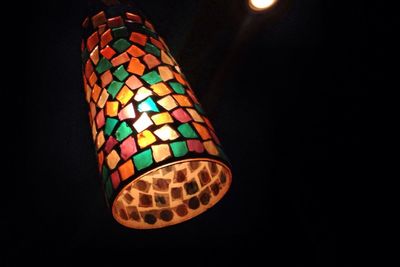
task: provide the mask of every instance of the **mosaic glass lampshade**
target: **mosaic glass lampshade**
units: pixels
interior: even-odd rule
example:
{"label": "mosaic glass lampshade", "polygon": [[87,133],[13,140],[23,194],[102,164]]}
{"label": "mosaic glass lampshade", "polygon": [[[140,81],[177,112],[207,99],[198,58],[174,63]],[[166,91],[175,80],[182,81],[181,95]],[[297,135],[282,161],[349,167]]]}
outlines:
{"label": "mosaic glass lampshade", "polygon": [[110,5],[102,4],[93,9],[83,23],[84,35],[82,43],[83,76],[85,96],[89,106],[90,123],[97,156],[100,174],[107,202],[115,219],[124,226],[139,229],[158,228],[183,222],[202,213],[219,201],[227,191],[231,183],[231,171],[213,127],[205,114],[192,89],[162,38],[158,35],[153,26],[136,8],[126,4],[118,4]]}

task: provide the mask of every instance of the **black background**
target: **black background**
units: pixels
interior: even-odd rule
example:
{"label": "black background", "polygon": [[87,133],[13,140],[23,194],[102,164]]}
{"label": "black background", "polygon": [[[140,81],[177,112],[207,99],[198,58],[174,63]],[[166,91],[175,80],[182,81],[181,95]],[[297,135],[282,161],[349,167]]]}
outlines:
{"label": "black background", "polygon": [[85,9],[84,1],[43,1],[30,4],[23,16],[28,21],[24,35],[29,41],[23,48],[25,75],[23,102],[26,115],[22,121],[29,132],[20,144],[26,159],[15,166],[24,177],[9,199],[9,205],[18,204],[12,210],[22,217],[17,222],[17,236],[13,235],[14,248],[64,253],[70,251],[113,251],[126,255],[140,247],[155,253],[171,247],[176,253],[205,254],[221,258],[225,248],[231,249],[230,259],[247,249],[253,250],[251,260],[261,259],[268,266],[352,266],[351,260],[344,260],[355,243],[357,226],[354,221],[358,209],[354,194],[357,189],[355,180],[366,173],[366,161],[369,148],[365,132],[369,129],[367,111],[370,88],[383,86],[386,74],[378,63],[372,61],[386,58],[389,52],[378,45],[384,43],[393,19],[379,16],[381,6],[358,1],[279,0],[276,6],[264,14],[253,14],[246,8],[246,1],[216,0],[186,1],[145,0],[137,2],[169,45],[213,123],[233,166],[233,184],[228,194],[216,207],[188,222],[164,229],[141,231],[124,228],[115,222],[106,207],[99,181],[83,91],[80,62],[80,25]]}

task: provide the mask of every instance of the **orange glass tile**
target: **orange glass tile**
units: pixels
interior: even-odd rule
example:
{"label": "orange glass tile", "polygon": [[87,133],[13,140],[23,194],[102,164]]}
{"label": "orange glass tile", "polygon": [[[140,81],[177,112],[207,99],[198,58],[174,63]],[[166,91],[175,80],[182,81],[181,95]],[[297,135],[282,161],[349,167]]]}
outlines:
{"label": "orange glass tile", "polygon": [[185,80],[182,76],[183,75],[177,74],[179,73],[174,72],[175,79],[180,83],[183,85],[186,85],[186,81]]}
{"label": "orange glass tile", "polygon": [[100,171],[101,171],[104,160],[104,154],[102,150],[98,153],[97,157],[99,170]]}
{"label": "orange glass tile", "polygon": [[180,106],[185,107],[191,107],[192,105],[188,97],[184,95],[178,95],[177,94],[173,95],[173,96]]}
{"label": "orange glass tile", "polygon": [[163,141],[174,140],[178,138],[179,136],[179,134],[167,124],[154,131],[154,134],[158,137]]}
{"label": "orange glass tile", "polygon": [[100,51],[100,52],[106,59],[110,60],[116,53],[111,47],[107,45],[105,48]]}
{"label": "orange glass tile", "polygon": [[118,118],[122,121],[128,119],[132,119],[136,117],[135,112],[132,103],[131,103],[124,107],[118,114]]}
{"label": "orange glass tile", "polygon": [[99,41],[99,37],[97,32],[94,32],[89,38],[88,36],[87,43],[88,50],[89,52],[93,50],[93,48],[97,45]]}
{"label": "orange glass tile", "polygon": [[93,26],[95,29],[101,24],[105,24],[106,22],[106,16],[104,11],[103,11],[101,12],[100,12],[92,17],[92,22]]}
{"label": "orange glass tile", "polygon": [[164,82],[170,80],[174,78],[173,72],[172,72],[168,66],[162,66],[158,67],[158,70],[161,78]]}
{"label": "orange glass tile", "polygon": [[90,60],[87,60],[85,64],[85,76],[88,80],[89,78],[93,72],[94,70],[93,65]]}
{"label": "orange glass tile", "polygon": [[96,106],[94,102],[90,102],[89,107],[91,121],[94,121],[94,119],[96,115]]}
{"label": "orange glass tile", "polygon": [[97,102],[98,99],[100,95],[102,88],[97,85],[98,84],[95,84],[91,93],[91,96],[95,103],[96,102]]}
{"label": "orange glass tile", "polygon": [[122,164],[118,169],[120,176],[121,180],[123,181],[127,179],[133,175],[134,173],[134,167],[133,163],[131,159],[129,159],[129,160]]}
{"label": "orange glass tile", "polygon": [[89,83],[88,85],[85,78],[82,80],[84,80],[84,84],[85,98],[88,104],[90,102],[92,89],[89,85]]}
{"label": "orange glass tile", "polygon": [[113,79],[113,77],[110,70],[107,70],[107,71],[103,73],[100,77],[101,81],[101,85],[102,87],[106,87],[109,83],[110,84]]}
{"label": "orange glass tile", "polygon": [[90,86],[93,86],[96,82],[98,78],[97,77],[96,73],[94,71],[89,78],[88,83],[89,81]]}
{"label": "orange glass tile", "polygon": [[140,57],[146,54],[145,53],[145,52],[136,46],[134,45],[132,45],[127,51],[128,53],[134,57]]}
{"label": "orange glass tile", "polygon": [[169,94],[172,92],[171,89],[169,89],[167,85],[161,82],[162,83],[158,83],[151,86],[151,88],[157,95],[162,96]]}
{"label": "orange glass tile", "polygon": [[159,162],[164,160],[170,157],[171,156],[171,152],[168,144],[162,144],[160,145],[155,145],[151,146],[152,151],[153,153],[153,157],[156,162]]}
{"label": "orange glass tile", "polygon": [[93,142],[97,141],[96,140],[97,134],[97,130],[95,124],[91,124],[92,130],[92,134]]}
{"label": "orange glass tile", "polygon": [[148,130],[144,130],[144,131],[138,134],[137,137],[137,142],[138,144],[142,149],[156,142],[156,139],[152,132]]}
{"label": "orange glass tile", "polygon": [[155,32],[154,26],[148,21],[146,20],[144,24],[145,24],[146,27],[150,29],[154,32]]}
{"label": "orange glass tile", "polygon": [[159,40],[163,45],[165,49],[169,51],[169,49],[167,45],[163,39],[163,38],[159,36]]}
{"label": "orange glass tile", "polygon": [[126,12],[126,15],[127,19],[128,19],[134,22],[141,23],[142,23],[142,21],[141,17],[135,14],[128,12]]}
{"label": "orange glass tile", "polygon": [[107,116],[112,117],[114,117],[118,115],[118,111],[119,103],[118,101],[108,101],[106,104],[106,112]]}
{"label": "orange glass tile", "polygon": [[98,100],[97,105],[100,108],[104,108],[106,102],[109,96],[109,95],[106,89],[103,89],[103,90]]}
{"label": "orange glass tile", "polygon": [[111,29],[106,30],[101,36],[101,39],[100,44],[101,48],[105,47],[113,38],[112,34]]}
{"label": "orange glass tile", "polygon": [[147,37],[146,35],[135,32],[133,32],[133,34],[132,32],[129,40],[135,43],[137,43],[143,46],[145,45],[147,41]]}
{"label": "orange glass tile", "polygon": [[127,69],[128,72],[136,74],[141,76],[142,75],[143,75],[145,69],[145,65],[142,64],[139,59],[138,59],[134,57],[132,58],[131,59]]}
{"label": "orange glass tile", "polygon": [[99,150],[105,142],[104,132],[102,131],[100,131],[97,136],[96,144],[97,148],[97,150]]}
{"label": "orange glass tile", "polygon": [[92,61],[95,65],[98,63],[99,59],[99,50],[97,45],[90,54],[90,57]]}
{"label": "orange glass tile", "polygon": [[211,123],[207,118],[203,116],[203,118],[205,122],[209,129],[212,129],[214,132],[215,130]]}
{"label": "orange glass tile", "polygon": [[153,95],[152,91],[144,87],[141,87],[136,93],[135,97],[134,98],[135,101],[139,102],[143,100],[149,96]]}
{"label": "orange glass tile", "polygon": [[186,110],[190,115],[193,119],[194,121],[199,122],[204,122],[204,119],[203,121],[202,117],[195,109],[187,108]]}
{"label": "orange glass tile", "polygon": [[102,24],[98,26],[98,30],[97,31],[100,37],[106,30],[107,28],[107,25],[106,24]]}
{"label": "orange glass tile", "polygon": [[151,43],[161,50],[165,49],[164,48],[161,42],[152,37],[150,37],[150,39]]}
{"label": "orange glass tile", "polygon": [[151,54],[146,54],[148,55],[145,55],[143,59],[146,64],[147,65],[149,69],[151,69],[161,64],[161,63],[158,59],[158,58]]}
{"label": "orange glass tile", "polygon": [[161,51],[161,61],[166,64],[173,66],[174,64],[174,63],[170,57],[162,50]]}
{"label": "orange glass tile", "polygon": [[142,86],[143,85],[142,83],[136,76],[132,75],[133,76],[130,76],[126,82],[125,82],[127,86],[131,89],[133,89],[133,90],[138,88]]}
{"label": "orange glass tile", "polygon": [[194,94],[191,88],[190,87],[186,89],[186,92],[193,101],[194,103],[199,104],[199,102],[195,95]]}
{"label": "orange glass tile", "polygon": [[156,125],[160,125],[168,123],[173,123],[173,119],[169,113],[168,112],[164,112],[152,116],[151,118]]}
{"label": "orange glass tile", "polygon": [[117,17],[109,18],[108,21],[108,26],[113,28],[122,26],[124,25],[123,20],[121,16],[119,16]]}
{"label": "orange glass tile", "polygon": [[87,28],[89,25],[89,19],[87,16],[82,23],[82,27],[85,28]]}
{"label": "orange glass tile", "polygon": [[112,65],[115,67],[116,67],[129,61],[130,59],[130,58],[126,52],[123,53],[116,57],[111,60]]}
{"label": "orange glass tile", "polygon": [[205,127],[201,124],[194,122],[193,121],[193,126],[194,126],[196,130],[199,134],[203,140],[207,140],[211,138],[210,134],[209,133],[209,132],[206,127]]}
{"label": "orange glass tile", "polygon": [[123,106],[133,97],[134,93],[125,85],[126,86],[123,86],[116,97],[116,98],[121,104]]}
{"label": "orange glass tile", "polygon": [[203,142],[203,144],[205,148],[209,154],[217,156],[218,154],[219,156],[219,152],[216,146],[213,141],[210,140],[210,141]]}
{"label": "orange glass tile", "polygon": [[157,101],[158,104],[164,108],[169,111],[178,106],[175,100],[169,95],[165,97]]}
{"label": "orange glass tile", "polygon": [[118,154],[115,150],[112,150],[109,155],[108,155],[106,159],[107,161],[107,165],[108,165],[110,169],[114,169],[117,165],[120,160],[120,158]]}

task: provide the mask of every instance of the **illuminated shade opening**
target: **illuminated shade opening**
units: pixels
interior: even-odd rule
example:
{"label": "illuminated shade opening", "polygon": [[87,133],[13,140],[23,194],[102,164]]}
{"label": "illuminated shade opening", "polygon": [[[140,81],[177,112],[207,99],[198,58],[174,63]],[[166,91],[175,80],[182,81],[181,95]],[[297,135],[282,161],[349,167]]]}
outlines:
{"label": "illuminated shade opening", "polygon": [[274,5],[277,0],[248,0],[249,6],[252,10],[257,11],[263,11],[269,8]]}
{"label": "illuminated shade opening", "polygon": [[232,178],[230,167],[214,129],[197,99],[192,89],[164,41],[157,33],[151,23],[135,8],[127,4],[106,5],[99,2],[90,7],[90,15],[83,21],[84,37],[82,42],[83,76],[85,94],[89,107],[89,118],[97,155],[102,184],[108,204],[116,221],[127,227],[141,229],[159,228],[179,223],[194,217],[216,204],[229,189]]}

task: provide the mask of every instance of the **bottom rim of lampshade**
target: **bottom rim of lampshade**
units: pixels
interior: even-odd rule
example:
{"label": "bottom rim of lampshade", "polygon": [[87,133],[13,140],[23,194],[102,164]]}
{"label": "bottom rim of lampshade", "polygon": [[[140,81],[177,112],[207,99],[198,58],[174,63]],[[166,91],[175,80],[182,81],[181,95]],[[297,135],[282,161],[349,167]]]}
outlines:
{"label": "bottom rim of lampshade", "polygon": [[112,212],[114,219],[120,224],[129,228],[140,229],[152,229],[165,227],[177,224],[188,220],[201,214],[219,202],[229,189],[232,182],[232,174],[230,168],[222,162],[217,160],[206,158],[198,158],[196,159],[187,159],[167,164],[147,172],[126,185],[118,194],[113,201]]}

